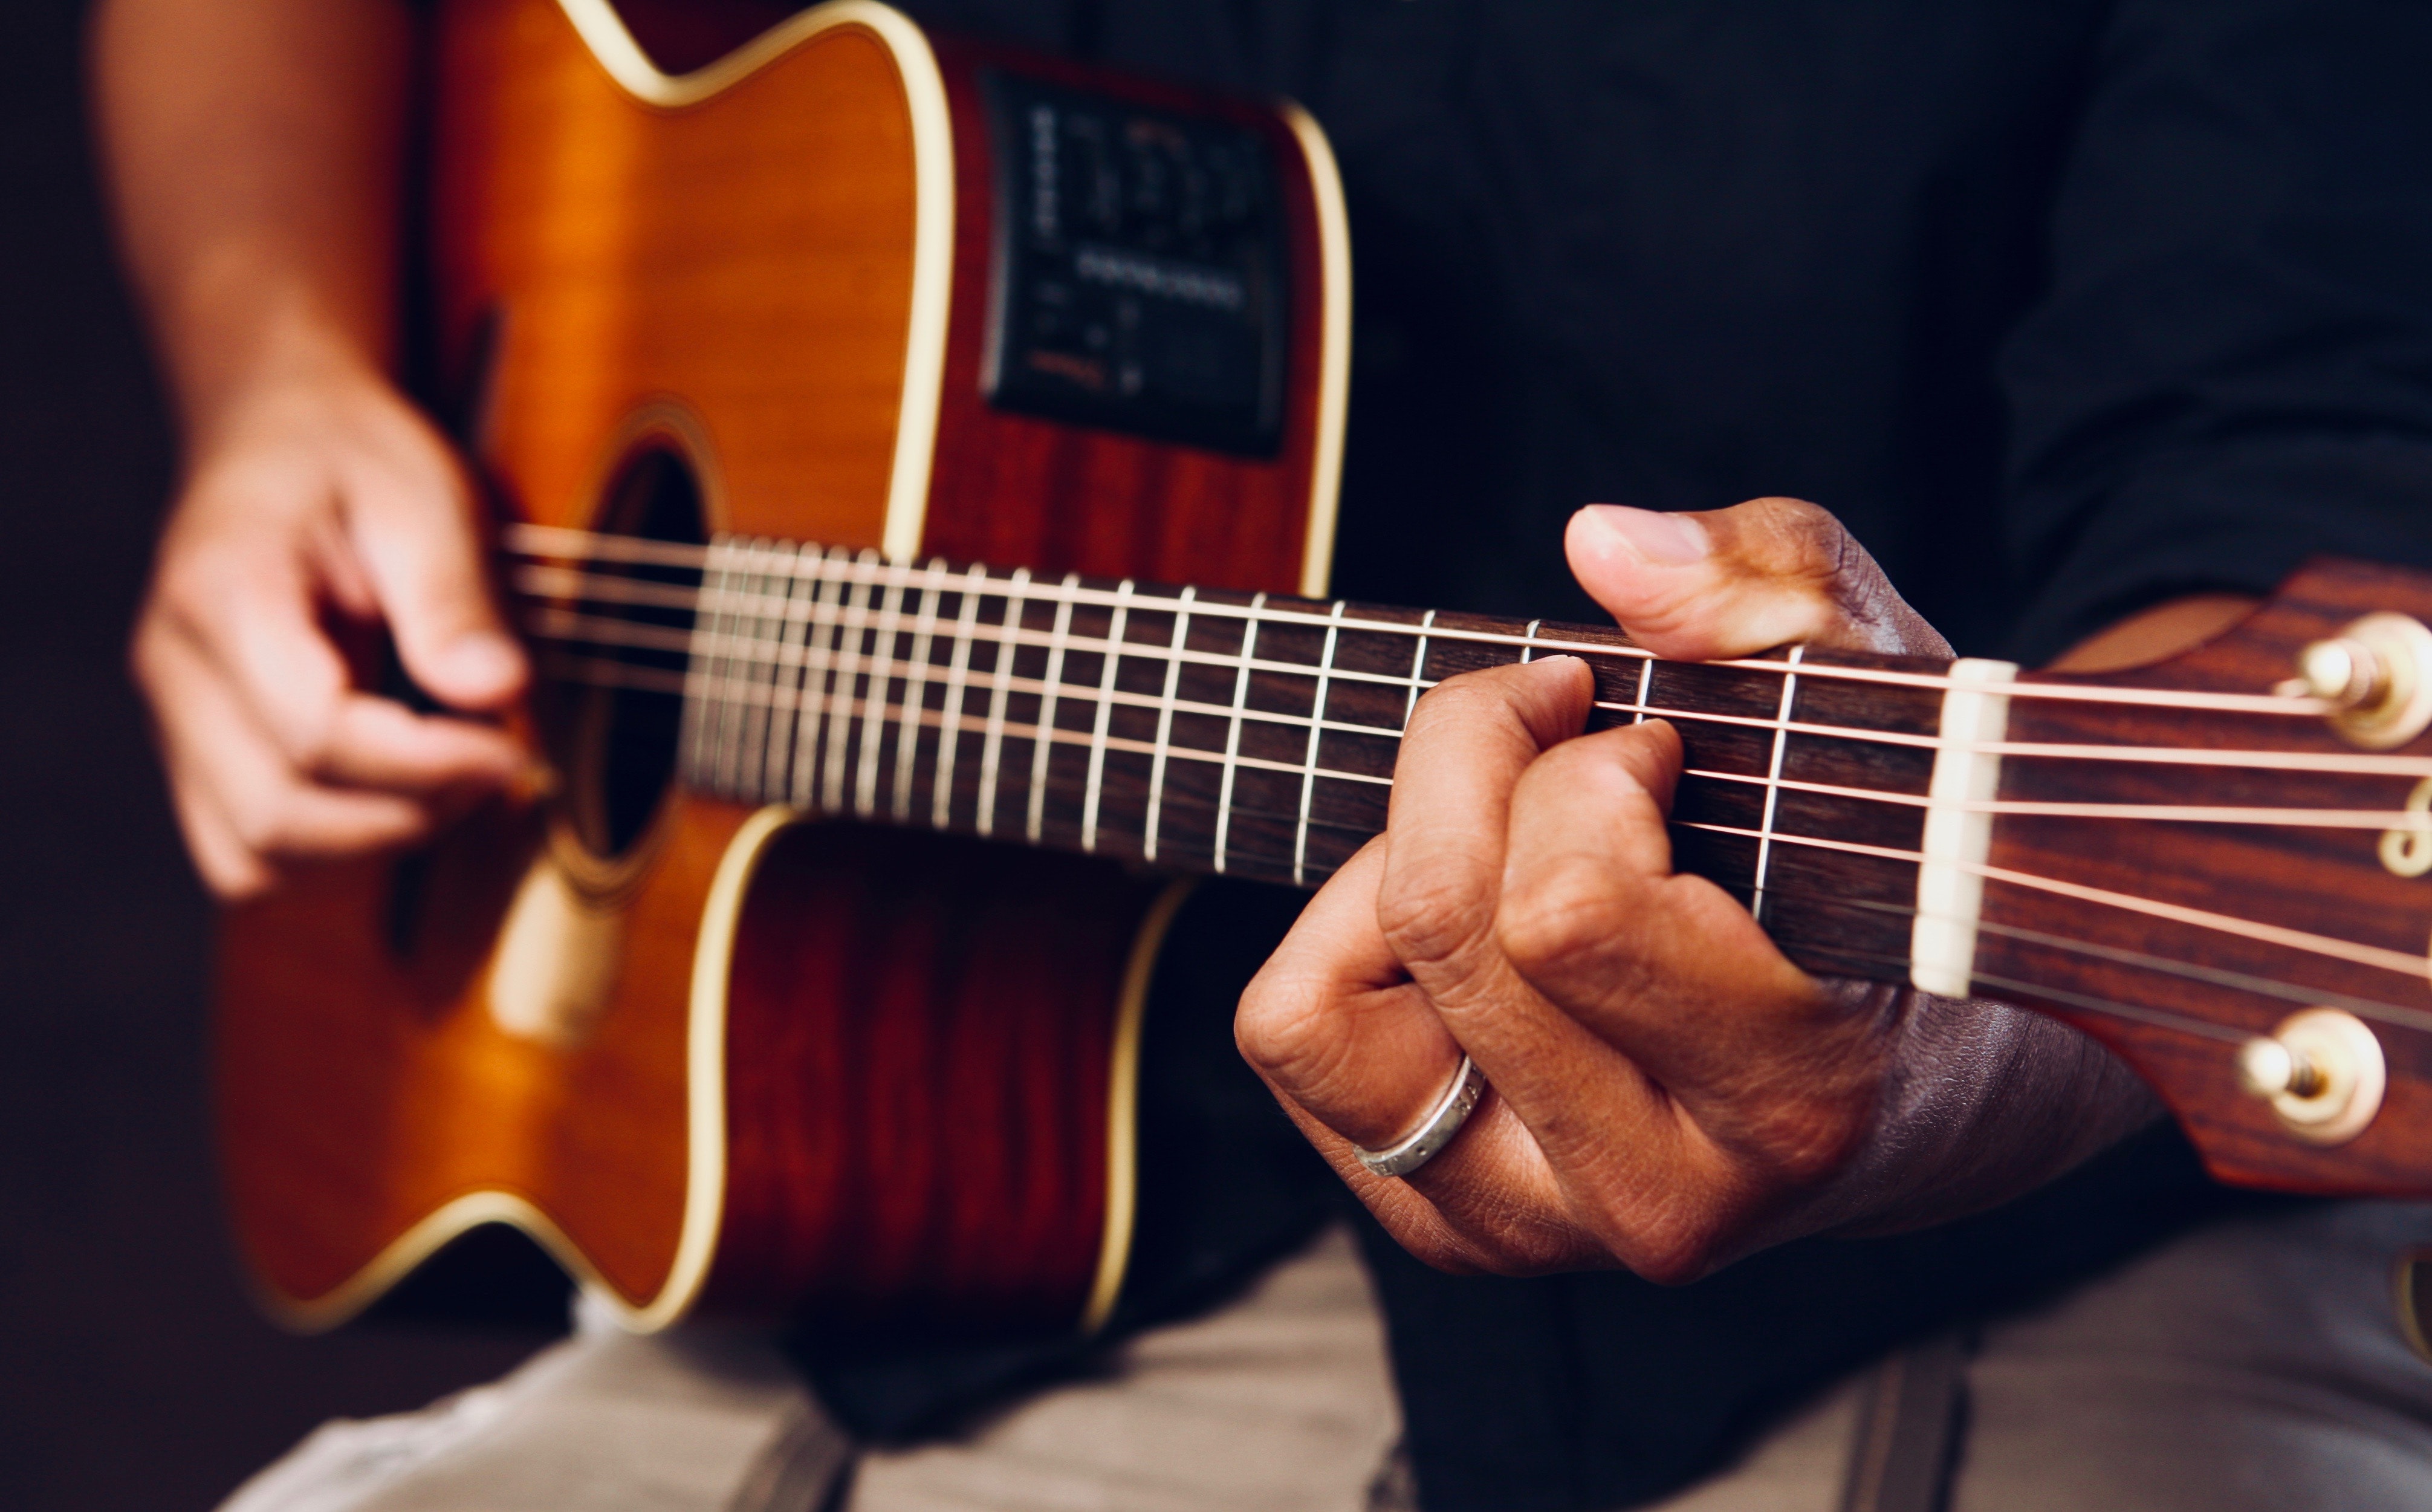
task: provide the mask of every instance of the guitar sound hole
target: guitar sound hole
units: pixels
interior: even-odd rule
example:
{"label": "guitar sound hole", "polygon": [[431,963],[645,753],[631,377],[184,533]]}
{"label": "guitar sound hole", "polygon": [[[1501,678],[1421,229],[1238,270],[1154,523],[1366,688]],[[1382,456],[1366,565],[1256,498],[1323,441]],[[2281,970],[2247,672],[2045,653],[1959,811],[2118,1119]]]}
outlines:
{"label": "guitar sound hole", "polygon": [[[585,852],[603,861],[622,859],[648,832],[675,774],[683,716],[680,686],[688,659],[684,651],[665,647],[585,642],[563,645],[543,659],[536,701],[551,757],[563,780],[562,813]],[[653,439],[643,444],[617,470],[594,527],[603,533],[695,545],[707,540],[701,492],[691,466],[669,443]],[[691,609],[623,602],[607,579],[690,589],[699,582],[696,570],[652,565],[597,562],[587,564],[587,591],[557,602],[587,619],[678,633],[650,638],[680,642],[693,625]]]}

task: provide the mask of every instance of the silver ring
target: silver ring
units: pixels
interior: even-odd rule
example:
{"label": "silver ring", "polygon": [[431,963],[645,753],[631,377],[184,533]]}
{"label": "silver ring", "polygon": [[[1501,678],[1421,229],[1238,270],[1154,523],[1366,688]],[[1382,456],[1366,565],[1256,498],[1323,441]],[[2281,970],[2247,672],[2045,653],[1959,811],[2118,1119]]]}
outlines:
{"label": "silver ring", "polygon": [[1354,1145],[1353,1153],[1364,1167],[1376,1175],[1388,1178],[1405,1177],[1422,1167],[1454,1139],[1480,1100],[1488,1085],[1469,1056],[1464,1055],[1450,1085],[1412,1132],[1385,1149],[1374,1150]]}

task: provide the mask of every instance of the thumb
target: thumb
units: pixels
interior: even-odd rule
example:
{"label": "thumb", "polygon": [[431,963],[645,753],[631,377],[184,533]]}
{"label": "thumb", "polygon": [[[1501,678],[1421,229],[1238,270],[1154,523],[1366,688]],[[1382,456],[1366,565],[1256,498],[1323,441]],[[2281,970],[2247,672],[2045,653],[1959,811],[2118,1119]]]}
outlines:
{"label": "thumb", "polygon": [[407,472],[357,480],[347,517],[356,550],[408,674],[428,693],[452,709],[485,712],[503,708],[521,692],[527,674],[524,654],[501,620],[490,589],[485,552],[464,482],[444,453]]}
{"label": "thumb", "polygon": [[1788,498],[1765,498],[1718,511],[1665,514],[1608,504],[1590,505],[1574,514],[1565,537],[1569,562],[1579,582],[1634,638],[1661,656],[1693,660],[1746,655],[1793,642],[1874,653],[1949,655],[1949,643],[1902,600],[1874,560],[1836,518],[1817,505]]}

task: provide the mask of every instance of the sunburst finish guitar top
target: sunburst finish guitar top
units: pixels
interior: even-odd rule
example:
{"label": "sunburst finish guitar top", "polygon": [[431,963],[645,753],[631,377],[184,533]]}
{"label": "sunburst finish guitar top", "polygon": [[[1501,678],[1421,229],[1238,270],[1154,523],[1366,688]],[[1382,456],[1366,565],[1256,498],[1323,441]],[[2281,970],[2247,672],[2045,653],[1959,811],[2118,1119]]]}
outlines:
{"label": "sunburst finish guitar top", "polygon": [[[713,534],[817,540],[854,549],[1317,592],[1325,581],[1347,352],[1347,254],[1330,159],[1307,118],[935,42],[884,6],[836,0],[689,76],[661,74],[600,0],[462,0],[441,21],[433,196],[442,348],[465,391],[470,450],[508,517],[701,541]],[[542,732],[566,779],[555,797],[487,810],[424,856],[342,868],[229,917],[220,967],[220,1123],[237,1232],[277,1309],[311,1325],[351,1314],[448,1237],[481,1221],[520,1225],[648,1328],[705,1303],[767,1310],[809,1294],[875,1318],[892,1308],[1067,1325],[1111,1303],[1128,1240],[1128,1033],[1171,892],[1110,863],[936,841],[914,848],[793,821],[796,811],[686,795],[670,779],[672,724],[646,698],[551,698],[543,690]],[[1051,108],[1067,125],[1066,161],[1166,200],[1076,227],[1107,287],[1073,291],[1118,321],[1149,305],[1098,354],[1086,317],[1068,332],[998,330],[1007,190],[1039,195],[999,161],[998,141]]]}

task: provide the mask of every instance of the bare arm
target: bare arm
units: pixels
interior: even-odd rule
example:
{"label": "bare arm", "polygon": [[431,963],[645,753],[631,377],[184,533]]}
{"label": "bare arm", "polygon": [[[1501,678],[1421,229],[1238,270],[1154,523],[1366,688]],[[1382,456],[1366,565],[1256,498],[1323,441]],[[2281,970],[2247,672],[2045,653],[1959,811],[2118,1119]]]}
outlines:
{"label": "bare arm", "polygon": [[98,110],[126,256],[152,317],[190,444],[203,440],[262,384],[349,368],[382,373],[390,358],[398,158],[411,41],[407,18],[393,0],[106,0],[95,19]]}
{"label": "bare arm", "polygon": [[346,653],[366,630],[384,625],[410,674],[442,702],[471,714],[501,710],[520,693],[524,666],[488,600],[464,477],[447,444],[391,383],[398,160],[412,43],[409,18],[393,0],[106,0],[94,25],[99,117],[126,258],[145,303],[176,398],[184,443],[183,478],[133,644],[132,666],[151,704],[184,831],[205,879],[225,897],[260,892],[294,864],[412,841],[469,795],[508,778],[523,758],[499,731],[468,720],[423,717],[363,690],[367,671]]}

